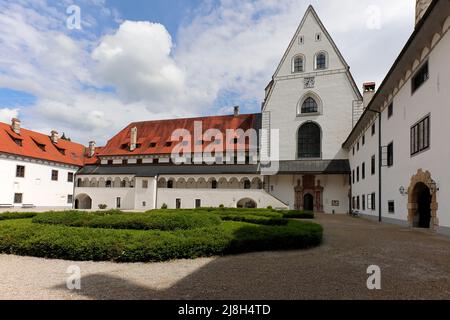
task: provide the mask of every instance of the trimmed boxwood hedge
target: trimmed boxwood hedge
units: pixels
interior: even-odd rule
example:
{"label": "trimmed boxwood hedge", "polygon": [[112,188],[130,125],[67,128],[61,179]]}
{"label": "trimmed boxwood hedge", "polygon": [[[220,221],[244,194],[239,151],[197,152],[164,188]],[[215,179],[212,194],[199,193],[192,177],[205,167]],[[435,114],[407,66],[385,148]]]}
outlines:
{"label": "trimmed boxwood hedge", "polygon": [[6,212],[4,213],[0,213],[0,221],[5,220],[26,219],[27,219],[35,217],[37,214],[38,213],[19,212]]}
{"label": "trimmed boxwood hedge", "polygon": [[144,230],[159,230],[164,231],[179,230],[183,230],[206,227],[220,224],[221,220],[218,216],[210,213],[191,213],[189,214],[177,212],[121,213],[114,212],[111,214],[99,212],[92,213],[73,211],[67,212],[52,212],[39,214],[33,219],[33,223],[59,225],[63,225],[73,227],[83,227],[113,229]]}
{"label": "trimmed boxwood hedge", "polygon": [[284,226],[266,226],[239,222],[225,221],[218,225],[197,229],[170,231],[115,230],[111,229],[76,228],[59,225],[49,225],[32,223],[31,219],[21,220],[0,221],[0,249],[1,253],[81,261],[151,262],[164,261],[175,259],[205,257],[209,256],[271,250],[301,249],[316,246],[321,243],[323,230],[321,226],[313,223],[298,221],[290,221]]}

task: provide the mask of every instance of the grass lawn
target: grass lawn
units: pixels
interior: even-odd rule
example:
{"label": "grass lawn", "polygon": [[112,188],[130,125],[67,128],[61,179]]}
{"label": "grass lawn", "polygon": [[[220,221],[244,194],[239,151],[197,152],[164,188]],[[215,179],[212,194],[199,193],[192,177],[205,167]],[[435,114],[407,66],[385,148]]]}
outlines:
{"label": "grass lawn", "polygon": [[12,213],[0,215],[0,253],[82,261],[153,262],[185,258],[192,258],[260,251],[302,249],[321,245],[323,228],[316,223],[288,219],[288,217],[313,218],[312,214],[306,213],[280,212],[267,209],[198,209],[194,210],[157,210],[145,213],[123,213],[119,211],[106,211],[89,213],[76,211],[39,213]]}

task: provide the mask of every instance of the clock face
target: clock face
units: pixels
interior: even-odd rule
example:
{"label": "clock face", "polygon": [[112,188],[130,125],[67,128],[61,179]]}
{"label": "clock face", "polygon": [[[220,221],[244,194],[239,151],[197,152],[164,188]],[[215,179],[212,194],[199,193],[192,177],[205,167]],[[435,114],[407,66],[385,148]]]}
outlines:
{"label": "clock face", "polygon": [[313,77],[308,77],[310,78],[305,78],[304,80],[304,84],[305,88],[314,88],[315,84],[315,78]]}

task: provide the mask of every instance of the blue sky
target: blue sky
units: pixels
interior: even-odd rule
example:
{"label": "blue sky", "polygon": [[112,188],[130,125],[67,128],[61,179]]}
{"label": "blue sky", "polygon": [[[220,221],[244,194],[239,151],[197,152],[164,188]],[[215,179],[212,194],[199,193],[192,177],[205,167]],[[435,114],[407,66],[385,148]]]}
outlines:
{"label": "blue sky", "polygon": [[[55,129],[82,143],[93,139],[103,143],[129,122],[165,118],[229,113],[234,105],[240,105],[243,112],[259,112],[265,88],[304,14],[308,5],[312,3],[346,59],[359,86],[365,81],[381,81],[413,30],[415,0],[390,1],[352,0],[287,0],[279,1],[257,0],[80,0],[62,0],[23,1],[1,0],[0,6],[0,121],[9,122],[11,117],[20,117],[24,126],[34,130],[45,132]],[[68,29],[66,23],[68,16],[66,9],[72,5],[80,6],[82,30]],[[372,28],[368,26],[375,13],[379,26]],[[369,64],[366,57],[374,57]]]}

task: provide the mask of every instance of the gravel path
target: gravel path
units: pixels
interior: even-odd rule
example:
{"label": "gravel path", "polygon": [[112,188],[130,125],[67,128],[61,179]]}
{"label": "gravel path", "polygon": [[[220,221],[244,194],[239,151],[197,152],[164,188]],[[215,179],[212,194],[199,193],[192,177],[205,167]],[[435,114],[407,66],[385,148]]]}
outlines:
{"label": "gravel path", "polygon": [[[124,264],[63,261],[0,255],[0,299],[217,299],[446,299],[450,299],[450,238],[425,232],[412,230],[390,225],[379,225],[374,222],[342,216],[330,216],[320,215],[317,220],[325,227],[325,242],[320,248],[304,251],[254,253],[229,257],[178,261],[152,264]],[[382,273],[382,291],[369,291],[366,286],[367,268],[371,265],[379,265]],[[67,268],[73,265],[79,266],[82,274],[81,290],[69,291],[66,286]]]}

